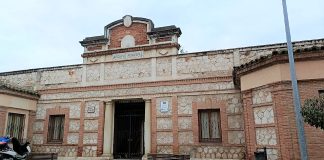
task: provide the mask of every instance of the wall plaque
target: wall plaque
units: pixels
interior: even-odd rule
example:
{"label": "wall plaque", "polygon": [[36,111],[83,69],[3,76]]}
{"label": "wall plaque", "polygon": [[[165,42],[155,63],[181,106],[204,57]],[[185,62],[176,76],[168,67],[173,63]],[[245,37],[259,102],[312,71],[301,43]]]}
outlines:
{"label": "wall plaque", "polygon": [[169,106],[168,101],[161,101],[160,104],[160,112],[164,113],[162,112],[168,112],[169,110]]}
{"label": "wall plaque", "polygon": [[95,106],[89,106],[87,109],[87,113],[95,113]]}
{"label": "wall plaque", "polygon": [[143,58],[144,56],[144,52],[142,51],[136,51],[132,52],[128,52],[115,54],[112,55],[112,59],[115,60],[125,60],[130,59]]}

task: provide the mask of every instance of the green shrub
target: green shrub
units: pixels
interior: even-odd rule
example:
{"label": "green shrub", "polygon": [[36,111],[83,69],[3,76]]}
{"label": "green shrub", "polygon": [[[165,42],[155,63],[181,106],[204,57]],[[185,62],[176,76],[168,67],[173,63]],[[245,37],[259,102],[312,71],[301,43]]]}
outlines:
{"label": "green shrub", "polygon": [[305,122],[317,128],[322,128],[320,129],[324,130],[324,96],[322,96],[318,98],[314,98],[305,100],[303,107],[301,112]]}

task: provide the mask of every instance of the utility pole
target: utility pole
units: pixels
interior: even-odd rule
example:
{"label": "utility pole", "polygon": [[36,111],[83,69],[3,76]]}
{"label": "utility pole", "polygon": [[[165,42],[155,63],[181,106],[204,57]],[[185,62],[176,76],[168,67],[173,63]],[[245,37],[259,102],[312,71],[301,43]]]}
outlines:
{"label": "utility pole", "polygon": [[282,0],[284,18],[286,35],[288,51],[290,69],[290,73],[293,91],[294,108],[295,112],[296,122],[298,133],[298,139],[301,157],[302,160],[306,160],[308,159],[306,142],[305,138],[304,127],[303,119],[301,113],[301,107],[299,95],[298,87],[295,70],[295,65],[294,61],[293,48],[291,41],[290,29],[289,24],[286,0]]}

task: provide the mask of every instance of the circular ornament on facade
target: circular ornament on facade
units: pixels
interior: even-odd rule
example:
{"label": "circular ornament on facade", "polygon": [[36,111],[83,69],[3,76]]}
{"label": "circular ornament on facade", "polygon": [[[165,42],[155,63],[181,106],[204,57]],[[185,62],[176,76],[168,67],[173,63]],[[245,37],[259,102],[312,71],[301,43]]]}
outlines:
{"label": "circular ornament on facade", "polygon": [[130,27],[132,23],[132,17],[128,15],[126,15],[125,17],[124,15],[123,22],[125,27]]}
{"label": "circular ornament on facade", "polygon": [[134,47],[135,45],[135,38],[134,37],[130,35],[127,35],[123,37],[121,41],[121,47],[124,48]]}

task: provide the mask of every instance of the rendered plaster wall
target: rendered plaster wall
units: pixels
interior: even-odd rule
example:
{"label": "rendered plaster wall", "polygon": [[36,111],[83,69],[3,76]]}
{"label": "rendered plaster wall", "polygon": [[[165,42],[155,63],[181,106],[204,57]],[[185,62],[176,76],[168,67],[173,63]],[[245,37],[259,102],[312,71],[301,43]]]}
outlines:
{"label": "rendered plaster wall", "polygon": [[[283,64],[279,64],[267,67],[242,76],[240,82],[241,80],[241,89],[242,91],[250,89],[277,82],[290,80],[290,73],[289,66],[288,62]],[[298,80],[320,79],[324,78],[324,70],[318,69],[319,68],[324,68],[324,60],[314,60],[312,61],[299,61],[295,62],[296,70],[296,75]]]}
{"label": "rendered plaster wall", "polygon": [[36,109],[37,100],[33,100],[20,97],[10,95],[6,94],[0,94],[0,106],[13,108],[25,110],[35,111]]}

